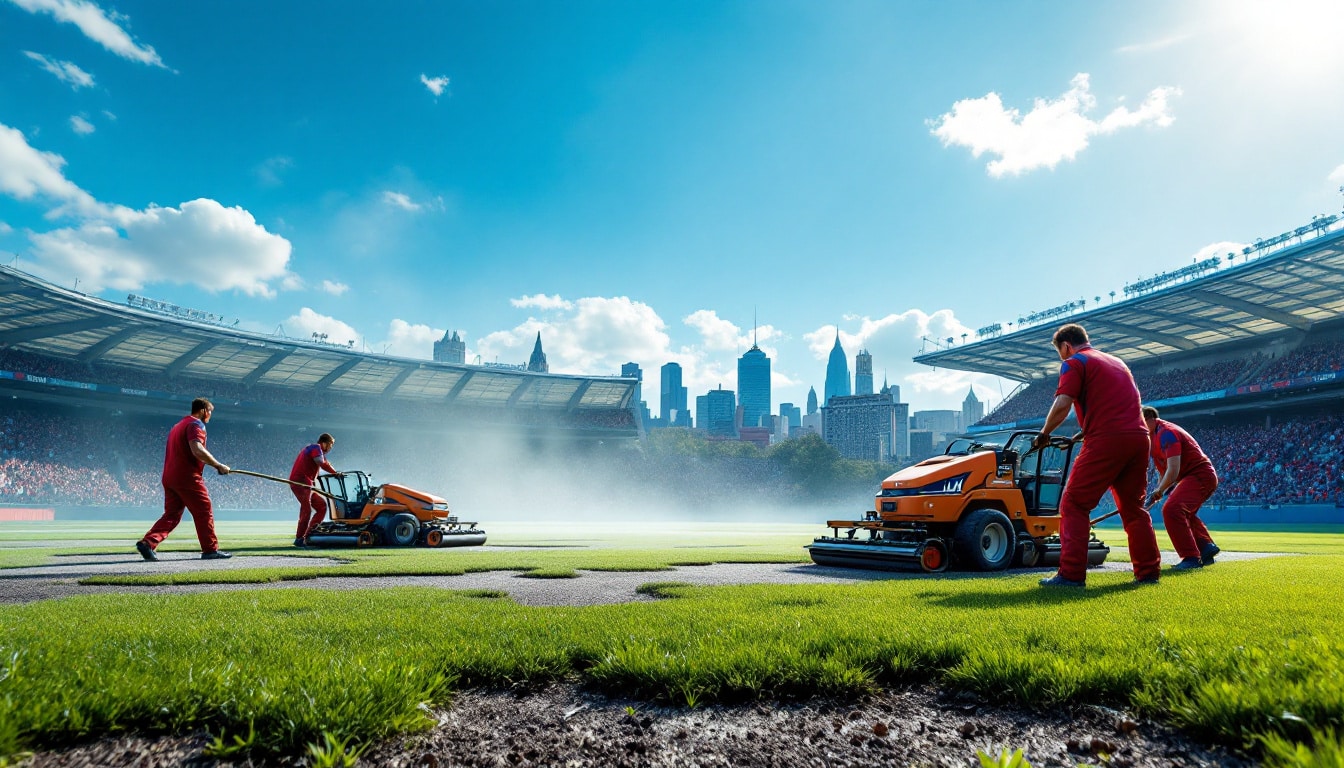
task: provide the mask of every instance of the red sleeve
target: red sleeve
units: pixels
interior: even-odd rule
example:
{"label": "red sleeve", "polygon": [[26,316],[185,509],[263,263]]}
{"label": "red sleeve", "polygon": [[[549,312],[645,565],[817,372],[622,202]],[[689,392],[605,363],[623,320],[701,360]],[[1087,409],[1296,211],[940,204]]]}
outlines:
{"label": "red sleeve", "polygon": [[1084,365],[1086,361],[1081,355],[1075,355],[1062,363],[1056,395],[1066,395],[1078,401],[1082,390]]}
{"label": "red sleeve", "polygon": [[335,470],[324,458],[319,465],[322,469],[331,474],[338,474],[337,470]]}

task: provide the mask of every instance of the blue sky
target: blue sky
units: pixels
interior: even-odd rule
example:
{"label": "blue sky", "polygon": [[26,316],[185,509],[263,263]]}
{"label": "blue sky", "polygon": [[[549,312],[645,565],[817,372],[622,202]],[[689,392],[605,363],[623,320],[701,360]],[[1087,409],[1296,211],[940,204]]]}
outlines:
{"label": "blue sky", "polygon": [[[735,388],[735,359],[749,346],[755,310],[761,345],[774,358],[775,402],[803,403],[809,384],[820,388],[837,325],[850,356],[863,345],[915,409],[956,407],[973,383],[983,400],[999,400],[1000,381],[913,365],[920,335],[949,336],[1122,285],[1339,210],[1344,174],[1343,4],[1329,0],[1169,2],[428,2],[292,4],[0,0],[0,258],[53,281],[121,302],[128,291],[222,314],[258,331],[349,338],[372,350],[424,358],[445,328],[464,331],[472,358],[522,363],[540,330],[554,370],[607,375],[634,359],[655,383],[662,362],[681,361],[692,397],[718,384]],[[657,383],[644,389],[656,412]]]}

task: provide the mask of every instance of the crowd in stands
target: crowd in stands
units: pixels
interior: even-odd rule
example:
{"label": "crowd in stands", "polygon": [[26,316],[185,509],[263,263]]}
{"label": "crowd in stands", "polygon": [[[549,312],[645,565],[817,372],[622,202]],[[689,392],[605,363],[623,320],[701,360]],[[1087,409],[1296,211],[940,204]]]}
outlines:
{"label": "crowd in stands", "polygon": [[1188,429],[1210,458],[1220,478],[1220,485],[1211,502],[1270,504],[1303,503],[1344,503],[1344,475],[1339,470],[1344,457],[1344,418],[1336,414],[1290,419],[1274,425],[1222,425]]}
{"label": "crowd in stands", "polygon": [[1257,354],[1252,356],[1181,369],[1163,370],[1136,368],[1131,370],[1145,403],[1180,396],[1225,389],[1237,383],[1240,377],[1262,364],[1264,358]]}
{"label": "crowd in stands", "polygon": [[[1344,340],[1310,343],[1279,358],[1267,360],[1261,353],[1204,365],[1180,369],[1133,368],[1132,372],[1144,402],[1154,402],[1176,397],[1224,389],[1240,384],[1273,382],[1321,373],[1344,370]],[[992,425],[1043,419],[1053,399],[1058,377],[1053,375],[1030,383],[1008,398],[977,424]]]}
{"label": "crowd in stands", "polygon": [[1344,370],[1344,339],[1305,345],[1271,362],[1257,378],[1261,381],[1269,382],[1295,378],[1313,374]]}
{"label": "crowd in stands", "polygon": [[1032,382],[1004,400],[990,413],[976,424],[985,425],[994,425],[1035,419],[1039,420],[1043,419],[1054,399],[1058,381],[1056,374]]}

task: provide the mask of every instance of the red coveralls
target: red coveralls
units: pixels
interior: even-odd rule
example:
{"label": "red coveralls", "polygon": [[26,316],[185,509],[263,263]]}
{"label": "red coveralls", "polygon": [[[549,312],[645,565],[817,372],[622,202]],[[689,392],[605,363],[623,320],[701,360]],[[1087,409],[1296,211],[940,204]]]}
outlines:
{"label": "red coveralls", "polygon": [[189,414],[175,425],[168,436],[161,482],[165,491],[164,513],[142,539],[152,548],[156,548],[179,525],[184,508],[191,513],[202,552],[209,553],[219,549],[213,523],[212,503],[202,477],[203,462],[196,458],[189,447],[193,441],[206,445],[206,424]]}
{"label": "red coveralls", "polygon": [[1159,473],[1165,473],[1168,458],[1179,456],[1181,460],[1177,482],[1162,508],[1164,525],[1174,548],[1182,559],[1201,557],[1202,547],[1213,542],[1209,532],[1197,515],[1202,504],[1210,498],[1217,488],[1218,479],[1212,464],[1192,436],[1175,424],[1157,418],[1156,428],[1151,437],[1151,454],[1153,462]]}
{"label": "red coveralls", "polygon": [[1061,549],[1059,576],[1070,580],[1085,581],[1091,512],[1097,507],[1103,493],[1109,488],[1117,505],[1127,536],[1135,579],[1157,578],[1160,573],[1160,555],[1152,522],[1143,505],[1146,490],[1149,441],[1146,426],[1142,419],[1140,396],[1129,369],[1121,360],[1085,345],[1063,363],[1056,394],[1073,397],[1075,413],[1084,435],[1084,444],[1073,466],[1061,499]]}
{"label": "red coveralls", "polygon": [[[309,532],[323,521],[328,509],[324,498],[308,489],[295,485],[289,486],[299,502],[300,506],[296,538],[300,540],[306,538]],[[312,486],[316,479],[319,468],[335,475],[336,471],[327,461],[320,444],[314,443],[309,445],[300,451],[293,464],[289,479]]]}

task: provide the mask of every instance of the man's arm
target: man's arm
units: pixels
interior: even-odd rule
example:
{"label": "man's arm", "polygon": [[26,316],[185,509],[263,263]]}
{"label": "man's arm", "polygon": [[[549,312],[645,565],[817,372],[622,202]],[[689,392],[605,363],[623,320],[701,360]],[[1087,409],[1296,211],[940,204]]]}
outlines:
{"label": "man's arm", "polygon": [[1059,394],[1055,399],[1047,415],[1045,422],[1040,432],[1033,442],[1033,447],[1040,447],[1048,443],[1050,434],[1061,425],[1068,415],[1074,404],[1074,398],[1067,395]]}
{"label": "man's arm", "polygon": [[191,441],[190,448],[194,456],[205,464],[215,468],[220,475],[224,475],[229,474],[231,468],[219,461],[205,448],[204,444],[198,441]]}
{"label": "man's arm", "polygon": [[1165,470],[1156,487],[1149,495],[1145,506],[1151,507],[1170,487],[1176,483],[1180,473],[1181,457],[1178,455],[1168,458]]}

